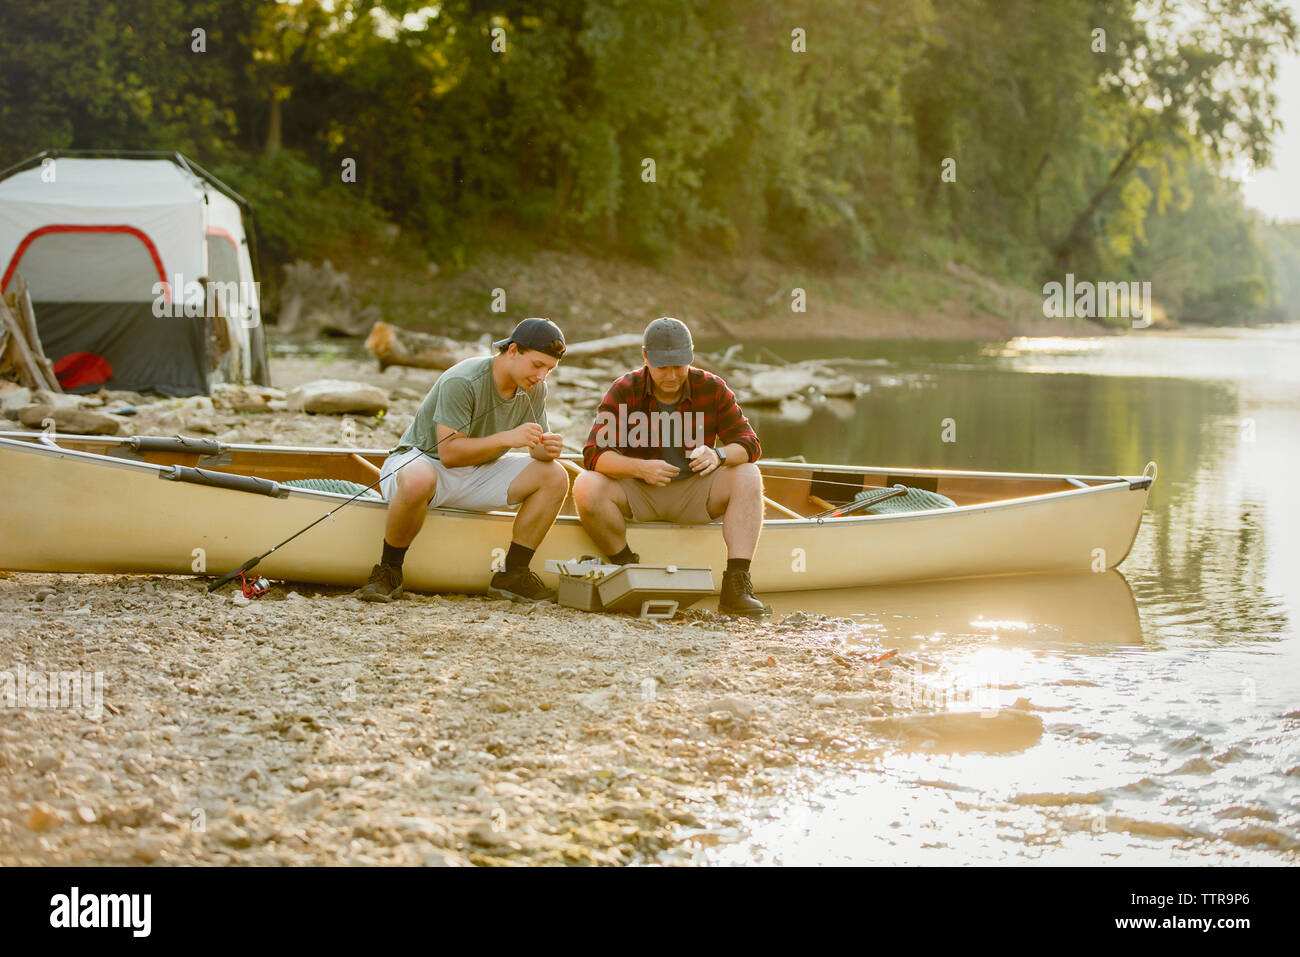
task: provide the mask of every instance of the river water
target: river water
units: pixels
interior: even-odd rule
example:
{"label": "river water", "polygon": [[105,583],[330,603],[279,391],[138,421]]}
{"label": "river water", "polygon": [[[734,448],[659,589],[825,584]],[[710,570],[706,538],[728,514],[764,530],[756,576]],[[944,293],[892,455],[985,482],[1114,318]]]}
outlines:
{"label": "river water", "polygon": [[1137,475],[1149,459],[1160,466],[1135,546],[1117,573],[1012,578],[763,597],[783,612],[798,609],[844,616],[885,645],[923,657],[914,685],[945,708],[982,711],[1024,699],[1045,724],[1042,739],[1027,749],[950,753],[882,749],[856,774],[797,771],[779,799],[756,800],[696,851],[700,862],[812,864],[975,864],[1032,862],[1058,864],[1296,863],[1300,854],[1300,504],[1293,469],[1300,465],[1300,327],[1072,339],[1026,339],[994,343],[780,343],[768,347],[788,359],[835,356],[877,360],[860,371],[872,389],[853,404],[793,425],[759,409],[749,410],[769,456],[802,454],[808,461],[1009,471]]}

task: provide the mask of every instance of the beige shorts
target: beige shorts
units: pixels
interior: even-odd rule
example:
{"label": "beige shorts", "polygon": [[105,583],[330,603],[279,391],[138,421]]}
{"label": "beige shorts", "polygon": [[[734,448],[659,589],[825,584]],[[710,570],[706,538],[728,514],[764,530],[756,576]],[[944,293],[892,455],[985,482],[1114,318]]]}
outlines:
{"label": "beige shorts", "polygon": [[436,487],[431,507],[442,507],[478,511],[500,510],[517,507],[507,504],[508,488],[514,480],[534,459],[526,453],[507,453],[490,462],[479,465],[450,468],[444,466],[441,461],[418,449],[411,449],[387,457],[381,468],[380,479],[380,491],[386,501],[391,501],[397,489],[397,470],[407,463],[422,456],[435,467],[437,475]]}
{"label": "beige shorts", "polygon": [[634,521],[641,522],[661,521],[682,524],[701,524],[713,521],[707,510],[707,502],[714,480],[720,470],[716,469],[704,477],[697,475],[671,482],[667,486],[657,487],[633,478],[622,478],[618,480],[625,493]]}

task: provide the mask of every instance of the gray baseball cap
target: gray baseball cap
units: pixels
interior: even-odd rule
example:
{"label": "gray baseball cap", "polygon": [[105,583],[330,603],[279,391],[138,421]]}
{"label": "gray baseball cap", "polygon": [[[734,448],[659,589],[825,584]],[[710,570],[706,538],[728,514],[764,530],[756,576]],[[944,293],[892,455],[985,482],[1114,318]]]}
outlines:
{"label": "gray baseball cap", "polygon": [[688,366],[693,360],[693,340],[689,329],[685,324],[674,318],[664,317],[655,320],[648,325],[643,336],[643,345],[649,364],[657,368],[671,366]]}

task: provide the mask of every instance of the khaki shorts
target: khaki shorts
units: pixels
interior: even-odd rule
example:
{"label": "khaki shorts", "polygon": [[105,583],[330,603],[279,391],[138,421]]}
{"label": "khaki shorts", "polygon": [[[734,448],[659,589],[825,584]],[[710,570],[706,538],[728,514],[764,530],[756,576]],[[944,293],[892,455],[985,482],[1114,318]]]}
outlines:
{"label": "khaki shorts", "polygon": [[444,466],[441,461],[418,449],[410,449],[401,453],[388,456],[381,468],[380,491],[386,501],[391,501],[396,491],[398,478],[395,472],[407,463],[421,456],[436,469],[437,476],[436,487],[431,507],[443,507],[477,511],[499,510],[517,507],[507,504],[508,488],[514,480],[534,459],[526,453],[506,453],[493,461],[479,465],[450,468]]}
{"label": "khaki shorts", "polygon": [[707,510],[707,501],[714,481],[720,470],[716,469],[706,476],[694,476],[674,481],[663,487],[655,487],[634,478],[622,478],[618,480],[625,493],[634,521],[638,523],[660,521],[682,524],[701,524],[713,521]]}

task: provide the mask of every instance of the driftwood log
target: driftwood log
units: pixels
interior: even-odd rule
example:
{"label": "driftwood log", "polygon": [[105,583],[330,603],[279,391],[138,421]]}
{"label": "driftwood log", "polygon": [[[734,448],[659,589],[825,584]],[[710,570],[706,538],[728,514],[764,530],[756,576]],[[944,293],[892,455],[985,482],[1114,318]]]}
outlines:
{"label": "driftwood log", "polygon": [[[364,346],[379,362],[381,371],[390,366],[410,366],[422,368],[445,369],[464,359],[486,354],[482,346],[462,342],[443,336],[409,330],[387,323],[378,322],[372,327]],[[565,354],[566,360],[587,358],[628,349],[641,348],[641,336],[637,334],[624,334],[570,344]]]}
{"label": "driftwood log", "polygon": [[642,344],[642,335],[633,333],[629,333],[570,344],[565,353],[565,359],[583,358],[630,349],[640,349]]}
{"label": "driftwood log", "polygon": [[[3,351],[0,355],[0,368],[12,370],[20,384],[34,390],[44,389],[54,392],[63,391],[39,347],[39,338],[34,349],[29,342],[24,322],[13,312],[5,298],[0,298],[0,326],[7,334]],[[8,298],[12,298],[21,315],[20,299],[12,294]]]}
{"label": "driftwood log", "polygon": [[45,351],[40,342],[40,333],[36,332],[36,311],[31,306],[31,292],[21,273],[14,273],[13,286],[5,297],[11,319],[10,334],[24,340],[32,365],[31,372],[39,381],[42,388],[59,394],[63,390],[55,373],[55,365],[45,357]]}

